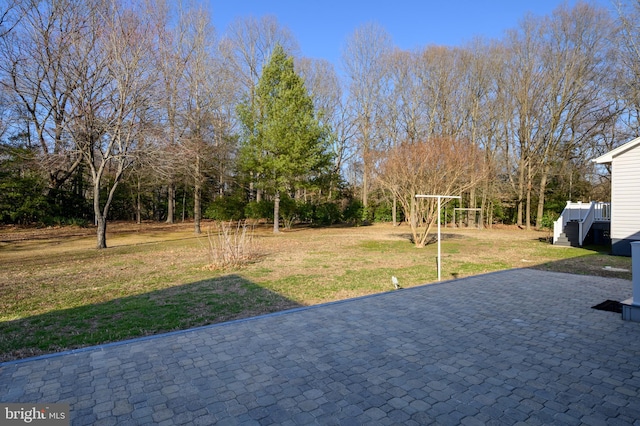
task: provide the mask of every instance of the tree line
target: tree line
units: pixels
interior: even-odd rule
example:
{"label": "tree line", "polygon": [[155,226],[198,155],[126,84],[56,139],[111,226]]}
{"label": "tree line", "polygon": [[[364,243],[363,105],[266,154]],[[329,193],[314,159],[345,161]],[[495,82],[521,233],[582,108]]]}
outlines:
{"label": "tree line", "polygon": [[[415,194],[461,195],[458,206],[477,210],[479,223],[507,222],[526,227],[545,225],[569,199],[608,199],[608,176],[588,161],[638,134],[640,55],[636,44],[640,6],[631,0],[615,4],[615,11],[590,3],[559,6],[550,16],[524,16],[517,26],[495,40],[475,39],[460,47],[426,46],[409,51],[398,48],[383,27],[372,23],[360,26],[344,41],[340,74],[328,60],[303,58],[293,34],[272,16],[239,18],[219,35],[212,26],[209,11],[200,4],[188,6],[164,0],[3,0],[0,5],[0,223],[96,223],[99,247],[105,247],[107,219],[174,221],[191,219],[198,234],[203,216],[215,219],[272,218],[277,232],[281,217],[285,225],[297,220],[326,224],[338,221],[407,220],[414,229],[434,221],[433,200],[416,200]],[[426,235],[413,234],[418,245]]]}

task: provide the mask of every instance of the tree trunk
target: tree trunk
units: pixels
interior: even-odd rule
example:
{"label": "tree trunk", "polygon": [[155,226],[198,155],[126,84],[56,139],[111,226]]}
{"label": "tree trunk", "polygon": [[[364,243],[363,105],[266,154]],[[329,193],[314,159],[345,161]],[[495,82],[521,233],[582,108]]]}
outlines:
{"label": "tree trunk", "polygon": [[516,224],[521,227],[523,223],[523,215],[524,217],[523,210],[523,199],[519,199],[517,202],[517,220]]}
{"label": "tree trunk", "polygon": [[392,220],[394,228],[396,225],[397,227],[397,198],[396,194],[393,194],[393,198],[392,215]]}
{"label": "tree trunk", "polygon": [[202,181],[200,164],[200,160],[199,156],[196,156],[195,165],[194,200],[194,231],[196,235],[201,234],[201,193]]}
{"label": "tree trunk", "polygon": [[419,248],[419,240],[417,226],[417,209],[416,204],[415,197],[412,197],[410,203],[410,224],[412,232],[414,244]]}
{"label": "tree trunk", "polygon": [[550,170],[550,166],[546,165],[541,176],[539,192],[539,197],[537,209],[536,222],[536,228],[540,229],[543,225],[542,221],[544,213],[545,191],[546,191],[547,179]]}
{"label": "tree trunk", "polygon": [[170,182],[167,188],[167,216],[166,223],[170,224],[174,224],[175,209],[175,205],[176,191],[174,182]]}
{"label": "tree trunk", "polygon": [[107,248],[106,241],[106,233],[107,221],[105,217],[100,213],[96,216],[97,228],[97,244],[96,249],[103,249]]}
{"label": "tree trunk", "polygon": [[[475,188],[471,188],[469,194],[469,200],[468,207],[471,208],[476,208],[477,206],[476,193]],[[468,219],[468,226],[471,227],[476,227],[477,223],[476,222],[476,212],[473,210],[469,210]]]}
{"label": "tree trunk", "polygon": [[487,194],[488,190],[485,186],[481,199],[481,204],[479,216],[479,228],[481,229],[485,228],[485,225],[489,225],[487,224],[489,223],[485,224],[485,212],[487,208]]}
{"label": "tree trunk", "polygon": [[368,218],[368,202],[369,180],[369,161],[368,134],[368,130],[364,136],[363,134],[364,143],[362,157],[363,164],[362,183],[362,202],[364,210],[364,215],[363,219],[365,222]]}
{"label": "tree trunk", "polygon": [[531,229],[531,208],[533,185],[533,174],[530,164],[528,168],[527,179],[526,205],[526,229],[529,230]]}
{"label": "tree trunk", "polygon": [[201,186],[198,181],[194,186],[194,233],[197,235],[201,234]]}
{"label": "tree trunk", "polygon": [[186,219],[186,192],[187,194],[186,188],[183,188],[183,192],[182,209],[182,223],[184,223]]}
{"label": "tree trunk", "polygon": [[276,191],[274,199],[274,218],[273,233],[275,234],[279,233],[279,219],[280,199],[280,195],[279,191]]}
{"label": "tree trunk", "polygon": [[368,175],[366,166],[365,164],[363,171],[363,182],[362,203],[366,213],[366,211],[368,206]]}
{"label": "tree trunk", "polygon": [[517,225],[522,227],[523,223],[523,207],[524,197],[525,181],[524,172],[525,174],[524,166],[524,162],[522,160],[519,175],[518,191],[517,210]]}
{"label": "tree trunk", "polygon": [[137,224],[141,224],[141,181],[140,176],[138,176],[137,183],[136,207],[136,220]]}
{"label": "tree trunk", "polygon": [[483,183],[483,187],[482,191],[480,217],[479,216],[480,224],[481,229],[485,227],[491,228],[491,224],[489,221],[491,215],[489,211],[490,205],[489,199],[490,183],[489,179],[485,177]]}
{"label": "tree trunk", "polygon": [[527,187],[526,202],[525,212],[526,226],[525,224],[526,230],[530,230],[531,226],[531,196],[532,190],[530,186]]}
{"label": "tree trunk", "polygon": [[100,189],[99,184],[94,184],[94,197],[93,201],[95,220],[97,228],[97,242],[96,249],[102,249],[107,248],[106,241],[106,218],[103,214],[100,208]]}

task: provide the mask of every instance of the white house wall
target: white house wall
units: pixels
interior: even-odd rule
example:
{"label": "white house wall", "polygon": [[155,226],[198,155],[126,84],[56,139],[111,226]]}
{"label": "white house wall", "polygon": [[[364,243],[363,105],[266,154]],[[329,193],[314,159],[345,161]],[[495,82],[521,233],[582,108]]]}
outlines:
{"label": "white house wall", "polygon": [[640,239],[640,149],[631,149],[613,158],[612,165],[612,185],[611,236],[614,254],[623,254],[630,255],[630,249],[629,242]]}

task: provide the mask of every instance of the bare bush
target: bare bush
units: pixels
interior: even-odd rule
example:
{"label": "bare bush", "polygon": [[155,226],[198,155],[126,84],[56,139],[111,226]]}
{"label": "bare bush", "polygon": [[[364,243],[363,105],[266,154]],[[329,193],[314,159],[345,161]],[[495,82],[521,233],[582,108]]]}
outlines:
{"label": "bare bush", "polygon": [[207,233],[208,239],[207,251],[210,259],[209,269],[220,269],[237,268],[251,261],[256,255],[256,250],[253,235],[254,226],[244,221],[240,221],[235,225],[231,222],[217,222],[214,229],[209,228]]}
{"label": "bare bush", "polygon": [[416,195],[425,194],[453,195],[462,193],[474,187],[485,175],[486,170],[483,152],[474,144],[468,140],[445,137],[434,137],[421,142],[403,143],[389,150],[379,167],[378,181],[396,197],[411,225],[412,237],[416,247],[424,247],[427,243],[428,235],[432,225],[437,220],[437,203],[433,198],[423,199],[416,199]]}

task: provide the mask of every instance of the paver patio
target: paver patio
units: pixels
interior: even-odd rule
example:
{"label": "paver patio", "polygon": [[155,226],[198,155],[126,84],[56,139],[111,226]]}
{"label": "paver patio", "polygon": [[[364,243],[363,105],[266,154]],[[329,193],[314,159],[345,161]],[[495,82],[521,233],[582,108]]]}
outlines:
{"label": "paver patio", "polygon": [[521,269],[489,274],[190,330],[0,365],[0,402],[69,402],[72,425],[133,424],[417,424],[635,424],[640,426],[640,324],[622,321],[620,314],[595,310],[590,307],[608,299],[623,300],[631,296],[631,281]]}

